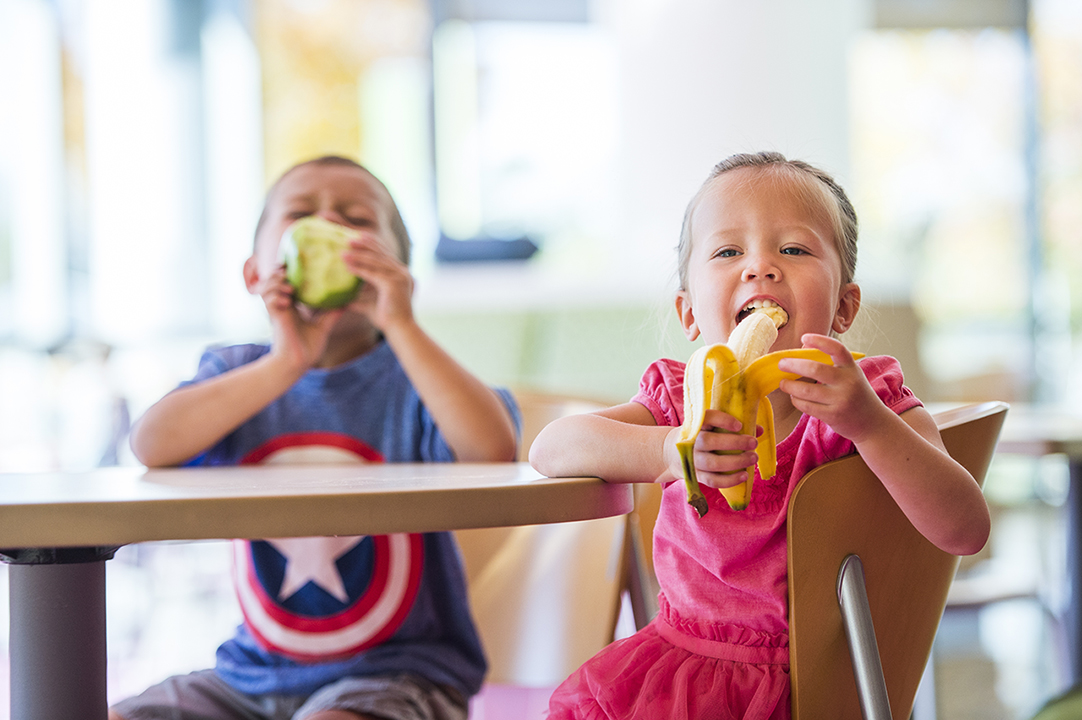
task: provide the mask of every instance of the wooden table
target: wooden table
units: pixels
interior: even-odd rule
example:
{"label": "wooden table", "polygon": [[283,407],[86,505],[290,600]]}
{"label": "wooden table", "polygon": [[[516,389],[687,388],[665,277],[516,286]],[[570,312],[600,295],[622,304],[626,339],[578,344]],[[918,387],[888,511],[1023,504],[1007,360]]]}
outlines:
{"label": "wooden table", "polygon": [[1062,454],[1066,456],[1070,475],[1068,496],[1066,505],[1068,534],[1067,539],[1067,557],[1068,597],[1065,622],[1070,652],[1070,676],[1075,681],[1082,680],[1082,412],[1072,410],[1019,403],[1011,403],[996,452],[1037,456],[1051,454]]}
{"label": "wooden table", "polygon": [[524,463],[464,464],[387,464],[320,466],[275,466],[150,470],[139,468],[117,468],[78,473],[0,474],[0,557],[10,564],[11,720],[56,720],[60,718],[106,719],[105,563],[121,545],[146,541],[382,534],[566,522],[625,514],[633,508],[632,486],[607,484],[595,478],[543,478]]}

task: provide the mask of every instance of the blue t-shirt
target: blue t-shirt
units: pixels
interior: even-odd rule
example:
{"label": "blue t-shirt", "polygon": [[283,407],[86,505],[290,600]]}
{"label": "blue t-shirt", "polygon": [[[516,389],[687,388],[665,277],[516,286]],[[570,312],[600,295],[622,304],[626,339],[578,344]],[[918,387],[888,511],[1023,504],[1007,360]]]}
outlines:
{"label": "blue t-shirt", "polygon": [[[449,532],[374,536],[235,541],[235,584],[244,619],[236,635],[218,648],[216,671],[230,685],[248,694],[309,694],[338,678],[407,672],[456,689],[468,698],[479,690],[487,665],[468,607],[465,581],[457,546]],[[232,465],[252,463],[373,462],[453,462],[453,454],[386,342],[361,357],[336,368],[310,370],[289,390],[210,449],[191,461],[190,465]],[[207,350],[192,383],[204,380],[250,362],[270,352],[267,345],[241,345]],[[498,391],[519,426],[518,410],[508,391]]]}

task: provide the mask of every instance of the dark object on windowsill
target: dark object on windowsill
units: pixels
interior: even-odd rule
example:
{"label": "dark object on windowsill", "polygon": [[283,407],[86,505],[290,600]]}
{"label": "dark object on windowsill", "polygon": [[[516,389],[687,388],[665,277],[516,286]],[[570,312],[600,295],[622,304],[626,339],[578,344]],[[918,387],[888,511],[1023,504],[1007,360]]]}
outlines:
{"label": "dark object on windowsill", "polygon": [[529,259],[539,250],[538,245],[525,236],[509,239],[482,237],[465,240],[457,240],[441,234],[435,253],[436,261],[445,263],[508,261],[521,261]]}

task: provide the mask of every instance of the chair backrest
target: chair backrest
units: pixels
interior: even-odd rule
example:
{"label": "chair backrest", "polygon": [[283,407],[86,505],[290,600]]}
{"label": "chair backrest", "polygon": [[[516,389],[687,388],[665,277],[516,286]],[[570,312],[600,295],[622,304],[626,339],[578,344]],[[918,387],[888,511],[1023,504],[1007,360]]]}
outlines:
{"label": "chair backrest", "polygon": [[[794,720],[861,718],[852,664],[838,604],[836,579],[844,557],[858,554],[863,564],[870,608],[893,718],[909,718],[920,679],[927,663],[959,559],[936,548],[916,531],[862,459],[855,455],[815,468],[800,481],[791,498],[788,517],[790,672]],[[937,414],[935,418],[948,452],[982,484],[1008,407],[1005,403],[989,402]]]}
{"label": "chair backrest", "polygon": [[598,399],[532,390],[516,389],[512,393],[518,404],[522,419],[522,439],[519,445],[518,461],[527,461],[529,448],[539,432],[552,421],[565,416],[599,410],[611,405]]}
{"label": "chair backrest", "polygon": [[[521,527],[460,530],[455,532],[465,565],[471,608],[490,664],[487,682],[524,687],[553,687],[613,639],[623,589],[627,581],[627,516],[586,521]],[[582,398],[536,392],[515,391],[523,418],[523,439],[520,445],[520,460],[525,460],[531,442],[544,425],[559,417],[603,408],[605,404]]]}

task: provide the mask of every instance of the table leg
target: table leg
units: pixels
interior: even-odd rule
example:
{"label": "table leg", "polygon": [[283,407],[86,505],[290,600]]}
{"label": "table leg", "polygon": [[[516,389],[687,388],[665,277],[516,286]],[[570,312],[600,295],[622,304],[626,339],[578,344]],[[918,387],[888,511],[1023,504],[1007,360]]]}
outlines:
{"label": "table leg", "polygon": [[93,555],[89,561],[10,564],[9,570],[10,618],[11,720],[56,720],[60,718],[85,718],[89,720],[107,720],[105,573],[105,560]]}
{"label": "table leg", "polygon": [[1070,658],[1069,675],[1073,683],[1082,679],[1082,459],[1071,456],[1069,463],[1070,478],[1067,505],[1068,510],[1067,539],[1067,570],[1068,600],[1065,613],[1065,622]]}

